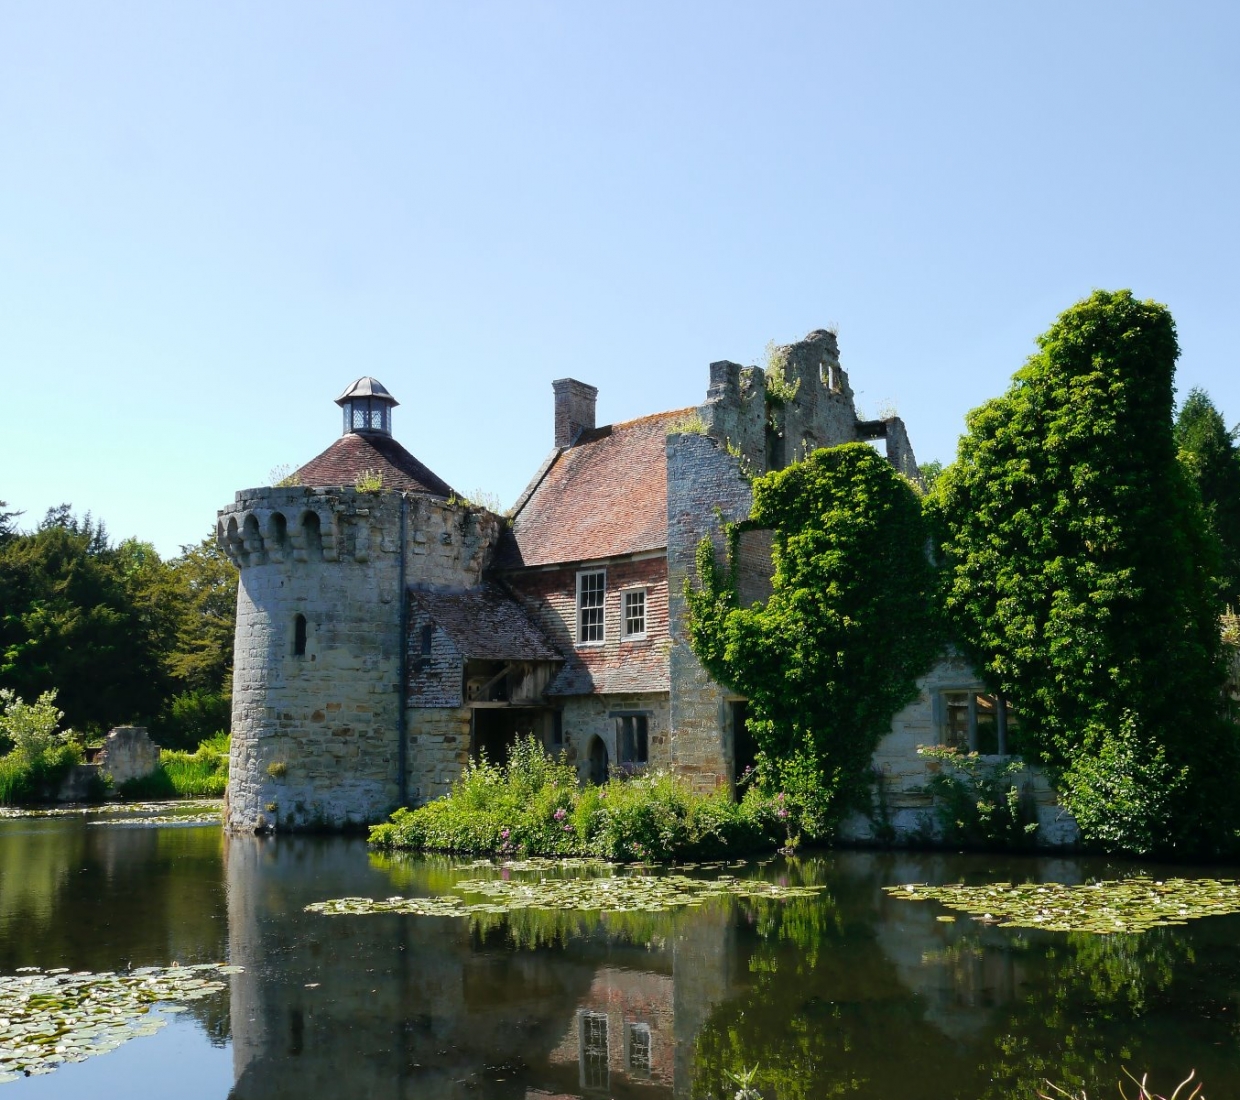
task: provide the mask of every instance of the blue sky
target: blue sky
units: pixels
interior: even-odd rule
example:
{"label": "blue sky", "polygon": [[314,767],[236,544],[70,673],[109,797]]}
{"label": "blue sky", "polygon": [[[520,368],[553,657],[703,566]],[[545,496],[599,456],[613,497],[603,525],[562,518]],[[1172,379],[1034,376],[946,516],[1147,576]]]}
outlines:
{"label": "blue sky", "polygon": [[1178,388],[1206,387],[1231,423],[1240,420],[1236,333],[1240,280],[1239,4],[537,3],[82,3],[0,1],[0,493],[30,524],[62,500],[170,553],[206,535],[236,489],[266,483],[273,466],[306,462],[340,432],[335,397],[355,377],[373,373],[399,398],[395,434],[460,491],[487,490],[510,504],[552,444],[552,379],[571,375],[598,386],[601,423],[702,401],[710,360],[759,361],[765,346],[833,323],[862,410],[895,405],[921,458],[951,459],[966,410],[1002,390],[1057,313],[1096,287],[1127,287],[1171,306],[1183,345]]}

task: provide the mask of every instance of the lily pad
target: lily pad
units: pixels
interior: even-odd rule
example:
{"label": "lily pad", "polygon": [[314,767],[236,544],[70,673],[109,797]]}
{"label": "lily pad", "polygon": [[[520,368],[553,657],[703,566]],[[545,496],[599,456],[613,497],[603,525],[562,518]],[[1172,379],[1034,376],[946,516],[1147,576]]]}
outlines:
{"label": "lily pad", "polygon": [[152,1034],[167,1023],[163,1016],[149,1014],[152,1006],[167,1004],[166,1012],[180,1011],[180,1005],[212,994],[226,988],[220,974],[240,969],[208,963],[167,967],[146,967],[125,973],[69,973],[63,968],[47,971],[25,966],[15,975],[0,976],[0,1082],[49,1072],[65,1062],[76,1062],[110,1051],[136,1036]]}
{"label": "lily pad", "polygon": [[594,877],[519,879],[471,879],[459,881],[454,888],[458,893],[487,900],[467,903],[463,898],[450,895],[435,897],[394,897],[379,901],[367,898],[346,898],[314,903],[305,907],[307,911],[331,915],[374,913],[400,913],[424,916],[466,916],[479,913],[499,914],[528,909],[618,913],[633,912],[659,912],[679,907],[698,905],[708,898],[730,896],[779,900],[815,896],[824,888],[815,886],[787,887],[756,879],[739,879],[725,875],[712,879],[698,879],[676,874],[664,875],[613,874]]}
{"label": "lily pad", "polygon": [[1155,927],[1183,924],[1199,917],[1240,913],[1240,883],[1230,880],[1172,878],[1162,881],[1142,877],[1077,885],[1046,883],[930,886],[923,884],[883,887],[888,894],[907,900],[936,901],[948,908],[970,914],[979,921],[1003,926],[1102,934],[1142,932]]}

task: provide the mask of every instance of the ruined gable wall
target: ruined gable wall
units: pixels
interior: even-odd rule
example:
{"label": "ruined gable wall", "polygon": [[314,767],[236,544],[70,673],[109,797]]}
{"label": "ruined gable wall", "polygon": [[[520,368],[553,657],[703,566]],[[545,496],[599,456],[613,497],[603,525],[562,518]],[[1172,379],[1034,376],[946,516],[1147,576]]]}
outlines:
{"label": "ruined gable wall", "polygon": [[[405,580],[464,586],[478,583],[498,537],[500,521],[489,513],[415,494],[293,487],[244,491],[219,516],[217,538],[240,570],[234,668],[233,733],[226,824],[233,831],[350,825],[378,820],[402,799],[397,787],[401,652],[401,509],[405,503]],[[297,615],[305,616],[305,652],[297,655]]]}

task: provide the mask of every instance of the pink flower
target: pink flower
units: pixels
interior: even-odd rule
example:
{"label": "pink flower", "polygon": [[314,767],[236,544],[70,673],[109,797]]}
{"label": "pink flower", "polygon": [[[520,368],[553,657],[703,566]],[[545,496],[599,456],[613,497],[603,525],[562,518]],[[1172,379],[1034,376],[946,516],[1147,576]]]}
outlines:
{"label": "pink flower", "polygon": [[776,812],[776,816],[782,819],[788,817],[788,811],[785,807],[780,807]]}
{"label": "pink flower", "polygon": [[554,813],[554,820],[561,821],[567,816],[565,808],[558,808]]}
{"label": "pink flower", "polygon": [[778,801],[783,801],[785,798],[785,793],[781,791],[777,794],[776,799]]}
{"label": "pink flower", "polygon": [[573,831],[573,825],[570,823],[566,823],[563,827],[563,831],[569,832]]}
{"label": "pink flower", "polygon": [[500,833],[501,839],[507,840],[509,837],[511,831],[507,828],[503,828]]}

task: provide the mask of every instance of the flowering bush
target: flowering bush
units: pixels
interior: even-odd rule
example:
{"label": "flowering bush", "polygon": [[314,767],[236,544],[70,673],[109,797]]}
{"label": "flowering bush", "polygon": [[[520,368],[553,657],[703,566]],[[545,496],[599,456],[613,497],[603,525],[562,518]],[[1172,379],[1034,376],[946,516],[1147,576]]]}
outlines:
{"label": "flowering bush", "polygon": [[530,737],[515,746],[506,765],[498,767],[485,760],[472,763],[447,796],[414,810],[398,809],[389,822],[371,828],[371,844],[381,847],[549,856],[590,855],[621,861],[660,861],[721,856],[777,847],[787,832],[778,801],[751,788],[737,804],[725,789],[708,795],[694,793],[683,780],[665,773],[652,773],[625,780],[613,779],[603,786],[579,787],[574,767],[547,755],[537,740]]}

